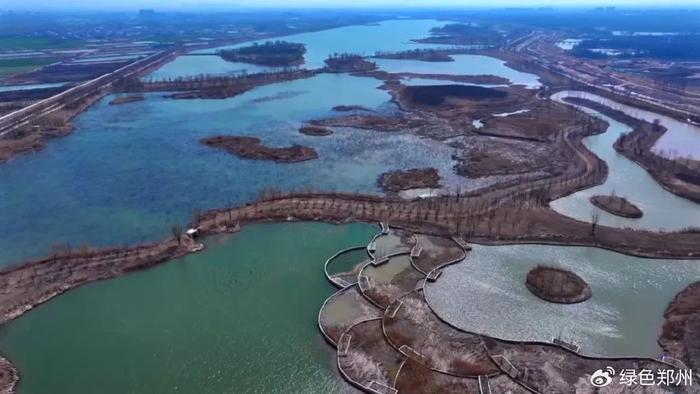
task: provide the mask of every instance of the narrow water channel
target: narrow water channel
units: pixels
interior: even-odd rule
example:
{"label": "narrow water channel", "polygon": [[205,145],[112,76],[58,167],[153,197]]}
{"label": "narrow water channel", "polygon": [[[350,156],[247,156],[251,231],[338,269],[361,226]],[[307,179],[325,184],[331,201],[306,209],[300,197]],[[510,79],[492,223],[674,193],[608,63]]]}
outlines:
{"label": "narrow water channel", "polygon": [[[675,230],[698,225],[700,221],[700,205],[670,193],[660,185],[640,166],[615,151],[613,144],[621,134],[631,131],[630,127],[586,107],[576,106],[581,109],[608,122],[609,126],[605,133],[585,138],[583,143],[593,152],[607,163],[609,172],[608,177],[604,184],[586,189],[555,201],[550,204],[556,211],[583,221],[590,221],[592,212],[597,210],[588,200],[595,195],[606,195],[614,193],[618,196],[625,197],[640,208],[644,214],[642,218],[630,219],[619,217],[600,210],[600,224],[618,227]],[[625,112],[630,116],[637,117],[641,115],[633,109],[589,93],[564,91],[554,95],[553,99],[560,101],[565,97],[579,97],[589,99]],[[664,120],[662,123],[669,128],[666,134],[672,136],[670,140],[679,140],[683,137],[672,137],[675,133],[683,134],[687,130],[680,130]]]}

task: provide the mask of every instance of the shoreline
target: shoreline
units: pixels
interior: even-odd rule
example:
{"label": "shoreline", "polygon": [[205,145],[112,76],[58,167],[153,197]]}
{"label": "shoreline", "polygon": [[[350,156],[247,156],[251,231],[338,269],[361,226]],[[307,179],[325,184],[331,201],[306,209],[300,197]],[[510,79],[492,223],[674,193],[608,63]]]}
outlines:
{"label": "shoreline", "polygon": [[[464,330],[443,319],[433,308],[425,297],[424,290],[427,282],[439,280],[444,266],[460,262],[469,263],[468,246],[458,239],[452,239],[466,254],[467,260],[459,259],[453,261],[441,254],[432,255],[432,269],[406,281],[405,270],[394,275],[390,282],[381,281],[343,287],[324,302],[319,313],[318,328],[326,340],[337,348],[338,366],[348,383],[367,391],[377,387],[376,382],[382,386],[397,389],[410,386],[416,378],[412,374],[400,375],[403,366],[408,360],[421,365],[429,374],[418,377],[424,392],[440,392],[441,380],[448,376],[461,388],[469,392],[478,390],[478,383],[487,374],[492,385],[500,379],[498,388],[510,381],[516,388],[520,385],[534,392],[547,392],[546,388],[552,389],[551,383],[562,393],[569,381],[585,378],[601,365],[612,364],[617,369],[639,363],[656,368],[677,368],[676,364],[648,357],[630,356],[595,356],[579,353],[578,345],[561,340],[549,342],[541,341],[517,341],[499,338]],[[345,310],[349,301],[357,308],[351,320],[333,319],[334,314],[325,311],[334,308],[335,297],[344,297],[339,303]],[[377,295],[372,289],[387,285],[400,286],[401,292],[394,292],[388,305],[383,306],[376,302]],[[558,369],[553,373],[546,363],[553,359],[568,366],[565,379]],[[423,246],[416,242],[408,253],[415,269],[413,257],[423,255]],[[366,361],[375,367],[370,374],[347,358]],[[401,366],[397,370],[384,362],[393,360],[390,355],[398,356]],[[522,368],[538,370],[534,376],[518,373]],[[359,299],[345,297],[346,292],[359,292]],[[367,311],[363,304],[374,304],[372,311]],[[389,255],[403,254],[395,247]],[[381,320],[380,328],[370,322]],[[378,265],[369,261],[366,266]],[[415,232],[412,237],[423,237]],[[581,368],[582,363],[588,364],[586,368]]]}
{"label": "shoreline", "polygon": [[[691,231],[668,233],[630,230],[601,226],[592,232],[591,225],[556,213],[548,207],[548,201],[600,183],[607,175],[605,163],[583,145],[581,139],[589,135],[583,130],[562,131],[561,145],[572,151],[577,161],[561,175],[503,184],[461,195],[421,200],[403,200],[354,194],[325,193],[309,194],[277,194],[248,204],[206,211],[193,224],[204,236],[238,231],[244,224],[281,221],[368,222],[387,222],[430,234],[459,236],[476,243],[481,240],[495,244],[526,243],[597,247],[640,257],[657,258],[700,259],[700,233]],[[6,291],[0,297],[0,324],[6,323],[65,292],[91,282],[110,279],[157,265],[200,250],[205,246],[192,239],[178,235],[148,245],[98,250],[67,250],[46,258],[0,269],[0,281]],[[0,370],[14,372],[15,380],[5,390],[13,393],[19,377],[15,368],[0,356]],[[85,108],[75,112],[74,117],[110,92],[105,91]],[[402,107],[400,94],[391,89],[393,99]],[[202,94],[207,87],[200,87],[187,94]],[[318,71],[309,71],[311,77]]]}
{"label": "shoreline", "polygon": [[592,109],[612,118],[630,127],[632,131],[619,137],[613,145],[615,150],[644,169],[659,185],[671,193],[694,202],[700,203],[700,185],[689,184],[678,178],[675,174],[669,175],[669,168],[678,168],[679,172],[681,165],[675,165],[676,160],[665,158],[654,153],[652,149],[658,139],[668,131],[665,127],[647,122],[630,116],[625,113],[587,99],[567,97],[565,101]]}
{"label": "shoreline", "polygon": [[592,204],[597,207],[613,215],[625,218],[637,219],[643,217],[643,212],[635,205],[624,198],[615,196],[595,195],[589,199]]}
{"label": "shoreline", "polygon": [[[420,229],[423,233],[446,236],[459,235],[473,243],[498,244],[531,243],[594,247],[599,247],[639,257],[682,259],[700,259],[700,251],[695,248],[696,242],[700,242],[700,233],[658,233],[626,230],[600,226],[598,231],[615,233],[648,240],[653,238],[655,245],[664,245],[665,249],[640,249],[626,243],[598,242],[593,236],[586,239],[580,235],[588,232],[589,224],[569,219],[551,211],[542,219],[540,210],[525,210],[520,214],[533,217],[525,223],[530,226],[558,219],[579,229],[578,234],[527,234],[523,237],[514,237],[512,232],[497,226],[501,234],[493,232],[492,223],[508,218],[509,214],[498,215],[495,208],[474,216],[465,211],[450,213],[448,207],[454,204],[454,197],[436,198],[438,204],[420,200],[404,201],[357,195],[323,194],[299,194],[269,198],[243,206],[207,211],[196,221],[195,227],[205,236],[239,231],[244,224],[289,221],[320,221],[332,223],[357,222],[380,222],[382,216],[392,223],[411,230]],[[182,235],[180,244],[172,236],[154,244],[122,248],[69,250],[41,259],[6,267],[0,270],[0,281],[6,290],[0,299],[1,312],[0,325],[20,316],[31,308],[75,287],[94,281],[111,278],[146,268],[201,250],[203,245],[188,237]],[[477,228],[468,228],[446,218],[455,215],[485,219],[493,215],[494,219]],[[462,203],[470,206],[478,204],[481,200],[477,198]],[[74,276],[66,278],[59,277],[67,272]],[[22,288],[30,281],[32,288]],[[678,243],[679,236],[687,240]],[[676,240],[676,249],[667,249],[674,246]],[[41,283],[41,278],[50,281]],[[556,227],[556,222],[549,227]]]}
{"label": "shoreline", "polygon": [[[429,201],[403,201],[360,195],[313,194],[278,196],[237,207],[207,211],[196,219],[196,226],[204,237],[215,234],[237,232],[244,224],[287,221],[362,222],[377,222],[382,217],[399,226],[429,234],[448,236],[459,233],[460,228],[453,228],[454,222],[445,227],[445,223],[452,214],[444,211],[455,197],[439,198],[443,203],[433,204]],[[4,324],[61,294],[88,283],[115,278],[136,271],[149,268],[200,250],[205,246],[184,235],[179,244],[174,237],[145,246],[96,250],[71,251],[63,255],[57,254],[47,258],[28,262],[0,270],[0,282],[6,290],[0,299],[1,311],[0,324]],[[700,234],[687,233],[689,250],[684,252],[663,250],[640,252],[624,245],[599,245],[592,241],[580,242],[581,246],[600,247],[643,257],[662,258],[700,259],[700,251],[695,247],[700,241]],[[551,239],[545,234],[540,234],[541,240],[531,234],[528,243],[567,245],[577,243],[573,238]],[[518,242],[495,234],[491,234],[491,224],[475,231],[486,232],[491,243],[504,244]],[[668,247],[679,233],[667,234],[646,232],[647,236],[659,238],[658,244]],[[474,221],[481,222],[488,219],[489,213],[503,212],[502,206],[498,211],[492,209]],[[478,242],[478,234],[463,236],[469,242]],[[636,235],[645,233],[608,228],[608,231],[625,232]],[[587,233],[589,225],[578,221],[580,229]],[[527,226],[534,227],[535,220]],[[509,219],[507,214],[500,219]],[[460,230],[469,231],[465,226]]]}

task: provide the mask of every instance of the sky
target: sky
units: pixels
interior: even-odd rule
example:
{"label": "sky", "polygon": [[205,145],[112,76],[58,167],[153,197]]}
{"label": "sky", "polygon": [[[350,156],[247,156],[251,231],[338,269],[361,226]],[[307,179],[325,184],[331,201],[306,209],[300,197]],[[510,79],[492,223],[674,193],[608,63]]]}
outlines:
{"label": "sky", "polygon": [[327,7],[338,8],[361,7],[466,7],[470,8],[479,7],[509,7],[542,6],[559,7],[582,6],[655,7],[662,6],[700,6],[700,2],[696,0],[529,0],[377,0],[223,0],[82,0],[59,0],[50,2],[46,0],[0,0],[0,9],[31,9],[36,10],[49,9],[120,9],[127,10],[131,9],[150,8],[167,10],[191,8],[230,8],[234,9],[267,7],[272,8],[284,8]]}

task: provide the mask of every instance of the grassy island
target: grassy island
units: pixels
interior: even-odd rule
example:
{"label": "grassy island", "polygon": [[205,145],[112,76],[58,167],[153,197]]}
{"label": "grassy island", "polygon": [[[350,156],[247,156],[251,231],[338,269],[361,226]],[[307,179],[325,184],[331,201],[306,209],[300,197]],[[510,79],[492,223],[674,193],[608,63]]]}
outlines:
{"label": "grassy island", "polygon": [[614,215],[615,215],[627,218],[640,218],[644,215],[641,209],[623,197],[619,197],[614,195],[598,195],[590,197],[590,200],[592,204]]}
{"label": "grassy island", "polygon": [[232,62],[239,62],[267,66],[294,66],[303,64],[306,51],[305,44],[293,43],[277,40],[279,41],[268,41],[262,44],[256,43],[250,46],[218,51],[218,54],[225,60]]}
{"label": "grassy island", "polygon": [[588,285],[581,277],[570,271],[558,268],[539,265],[527,273],[526,284],[527,288],[535,295],[544,300],[555,303],[569,304],[583,302],[592,296],[591,291]]}
{"label": "grassy island", "polygon": [[315,159],[318,157],[317,153],[313,148],[299,145],[294,145],[280,148],[274,147],[269,147],[262,144],[260,138],[245,136],[215,136],[201,139],[200,142],[210,147],[223,149],[242,158],[258,160],[270,160],[278,162],[288,162],[286,163],[298,162]]}
{"label": "grassy island", "polygon": [[302,126],[299,130],[300,133],[311,136],[326,136],[331,134],[334,132],[329,128],[324,126],[309,124]]}
{"label": "grassy island", "polygon": [[323,61],[326,63],[326,71],[339,73],[348,72],[358,72],[375,70],[377,67],[376,63],[367,60],[362,55],[356,54],[345,53],[341,54],[333,54]]}
{"label": "grassy island", "polygon": [[370,111],[370,110],[360,105],[339,105],[332,107],[333,111],[340,112],[365,111]]}
{"label": "grassy island", "polygon": [[445,51],[430,49],[413,49],[415,50],[410,50],[398,52],[378,52],[375,54],[375,58],[387,59],[410,60],[416,60],[430,62],[452,62],[455,60]]}

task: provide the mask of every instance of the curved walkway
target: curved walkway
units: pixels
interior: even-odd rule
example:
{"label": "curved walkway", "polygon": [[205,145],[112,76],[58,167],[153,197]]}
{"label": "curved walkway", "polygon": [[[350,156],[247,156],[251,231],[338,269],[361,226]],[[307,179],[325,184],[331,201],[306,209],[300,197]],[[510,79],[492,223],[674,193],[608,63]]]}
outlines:
{"label": "curved walkway", "polygon": [[[342,375],[355,386],[367,392],[382,393],[483,392],[506,392],[521,393],[527,390],[538,393],[569,392],[572,386],[587,387],[591,374],[596,370],[609,365],[617,370],[646,368],[655,371],[675,368],[670,364],[657,360],[641,358],[596,358],[582,356],[558,344],[539,342],[511,342],[458,329],[438,316],[423,295],[422,285],[416,289],[402,294],[390,293],[392,298],[380,318],[366,319],[347,328],[338,338],[338,365]],[[419,235],[412,253],[401,253],[395,256],[408,256],[411,270],[419,274],[412,257],[423,253],[418,251],[423,236]],[[343,293],[355,292],[348,300],[362,300],[354,286],[341,290],[324,304],[324,309]],[[439,275],[435,275],[443,266],[466,260],[461,258],[445,262],[431,261],[433,268],[428,274],[438,280]],[[349,321],[358,321],[361,317],[354,315]],[[674,388],[674,392],[687,392],[681,388]],[[451,243],[445,239],[444,245],[449,248]],[[320,324],[325,336],[327,330]],[[454,241],[457,245],[466,246],[459,242]],[[330,337],[337,337],[337,331]],[[445,253],[454,257],[454,253]]]}

